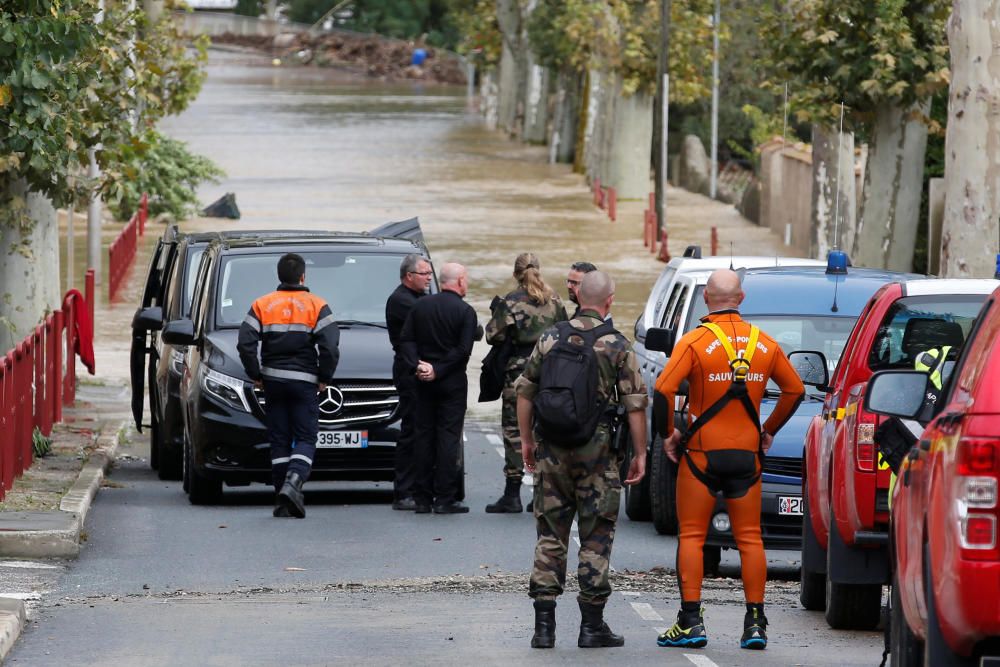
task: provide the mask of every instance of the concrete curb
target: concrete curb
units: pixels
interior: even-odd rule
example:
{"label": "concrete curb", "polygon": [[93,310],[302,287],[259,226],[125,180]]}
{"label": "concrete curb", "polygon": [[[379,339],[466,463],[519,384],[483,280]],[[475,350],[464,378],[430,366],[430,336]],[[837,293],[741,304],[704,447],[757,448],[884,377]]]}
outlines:
{"label": "concrete curb", "polygon": [[[120,438],[127,432],[129,420],[123,420],[113,434],[98,437],[97,447],[83,466],[76,481],[62,498],[58,513],[51,512],[46,514],[54,515],[53,523],[59,527],[21,530],[7,530],[0,532],[0,554],[6,557],[39,558],[75,558],[79,556],[81,532],[87,514],[104,478],[114,461]],[[4,611],[0,605],[0,615]]]}
{"label": "concrete curb", "polygon": [[0,597],[0,665],[4,662],[7,656],[12,649],[24,626],[26,619],[25,603],[17,599]]}

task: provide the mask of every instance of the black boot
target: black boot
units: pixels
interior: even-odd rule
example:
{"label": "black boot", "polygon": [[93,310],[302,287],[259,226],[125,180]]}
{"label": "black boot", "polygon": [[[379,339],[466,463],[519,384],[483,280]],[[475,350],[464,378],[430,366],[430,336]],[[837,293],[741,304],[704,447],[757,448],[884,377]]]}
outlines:
{"label": "black boot", "polygon": [[767,642],[766,631],[767,623],[767,619],[764,614],[763,603],[746,603],[747,610],[744,621],[744,631],[741,638],[740,647],[746,649],[761,650],[766,648]]}
{"label": "black boot", "polygon": [[556,620],[555,616],[556,600],[537,600],[534,602],[535,616],[535,631],[531,641],[531,648],[553,648],[555,641],[555,636]]}
{"label": "black boot", "polygon": [[507,478],[503,495],[494,503],[487,505],[485,509],[486,513],[519,513],[523,511],[520,495],[521,481],[513,478]]}
{"label": "black boot", "polygon": [[286,477],[285,482],[278,495],[278,504],[286,508],[290,515],[297,518],[305,518],[304,495],[302,491],[303,481],[299,474],[291,471]]}
{"label": "black boot", "polygon": [[578,601],[581,613],[581,624],[578,642],[578,648],[619,647],[625,645],[624,637],[613,633],[603,619],[604,605],[595,605]]}

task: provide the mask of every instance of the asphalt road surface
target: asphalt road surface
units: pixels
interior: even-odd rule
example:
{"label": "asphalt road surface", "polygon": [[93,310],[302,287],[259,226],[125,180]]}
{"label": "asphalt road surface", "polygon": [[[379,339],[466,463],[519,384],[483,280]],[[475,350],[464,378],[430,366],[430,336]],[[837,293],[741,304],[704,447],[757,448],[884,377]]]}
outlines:
{"label": "asphalt road surface", "polygon": [[[761,653],[738,649],[744,607],[738,578],[706,581],[705,602],[710,644],[705,650],[661,649],[654,644],[657,633],[672,623],[679,603],[673,571],[675,539],[657,536],[650,524],[621,519],[612,558],[615,590],[605,615],[611,627],[626,636],[625,648],[584,651],[575,647],[580,612],[570,591],[559,602],[556,650],[539,651],[528,648],[534,619],[526,588],[535,537],[530,515],[486,515],[482,509],[502,488],[496,425],[474,424],[467,429],[466,457],[469,515],[419,515],[391,511],[389,485],[318,483],[307,487],[308,518],[303,521],[271,518],[271,495],[262,485],[227,490],[223,506],[191,507],[176,482],[160,482],[145,461],[148,444],[141,435],[120,452],[120,461],[88,516],[87,541],[78,562],[0,561],[0,581],[7,589],[29,599],[32,620],[9,659],[8,665],[172,665],[493,664],[606,663],[688,665],[875,665],[881,657],[881,634],[830,631],[821,614],[803,611],[797,603],[797,553],[769,552],[772,580],[768,587],[769,648]],[[722,574],[738,576],[738,556],[726,551]],[[570,558],[570,581],[575,571],[575,553]]]}

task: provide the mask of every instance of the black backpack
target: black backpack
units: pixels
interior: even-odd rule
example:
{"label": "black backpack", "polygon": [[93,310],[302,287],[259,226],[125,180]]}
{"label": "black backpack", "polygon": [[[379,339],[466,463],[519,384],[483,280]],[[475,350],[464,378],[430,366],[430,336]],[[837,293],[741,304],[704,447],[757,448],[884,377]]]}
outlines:
{"label": "black backpack", "polygon": [[[593,345],[600,337],[617,332],[611,324],[605,323],[586,331],[576,329],[567,322],[560,322],[555,325],[558,332],[558,341],[543,358],[539,388],[533,402],[536,429],[543,439],[561,446],[574,448],[586,445],[592,438],[601,420],[605,415],[609,399],[601,399],[598,391],[599,369],[597,354]],[[570,343],[568,339],[573,334],[583,339],[583,346]]]}

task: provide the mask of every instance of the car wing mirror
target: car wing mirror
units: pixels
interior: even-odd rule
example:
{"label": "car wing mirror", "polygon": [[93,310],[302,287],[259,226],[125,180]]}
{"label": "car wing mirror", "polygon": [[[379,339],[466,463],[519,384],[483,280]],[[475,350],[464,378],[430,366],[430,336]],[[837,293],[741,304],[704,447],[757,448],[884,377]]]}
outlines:
{"label": "car wing mirror", "polygon": [[865,389],[864,402],[864,409],[872,413],[909,419],[915,418],[922,410],[927,395],[929,378],[925,372],[909,370],[888,370],[875,373],[870,379]]}
{"label": "car wing mirror", "polygon": [[788,360],[799,376],[804,385],[813,386],[824,392],[829,390],[829,372],[826,358],[823,353],[816,351],[793,351],[788,356]]}
{"label": "car wing mirror", "polygon": [[162,329],[161,338],[164,342],[171,345],[188,346],[193,345],[197,342],[194,331],[194,324],[192,320],[184,318],[168,322]]}
{"label": "car wing mirror", "polygon": [[160,331],[163,327],[163,315],[161,306],[150,306],[152,307],[141,308],[136,311],[132,323],[132,329],[144,331]]}
{"label": "car wing mirror", "polygon": [[646,330],[645,341],[645,346],[647,350],[663,352],[665,354],[669,355],[672,351],[674,344],[675,333],[673,329],[669,328],[650,328]]}

